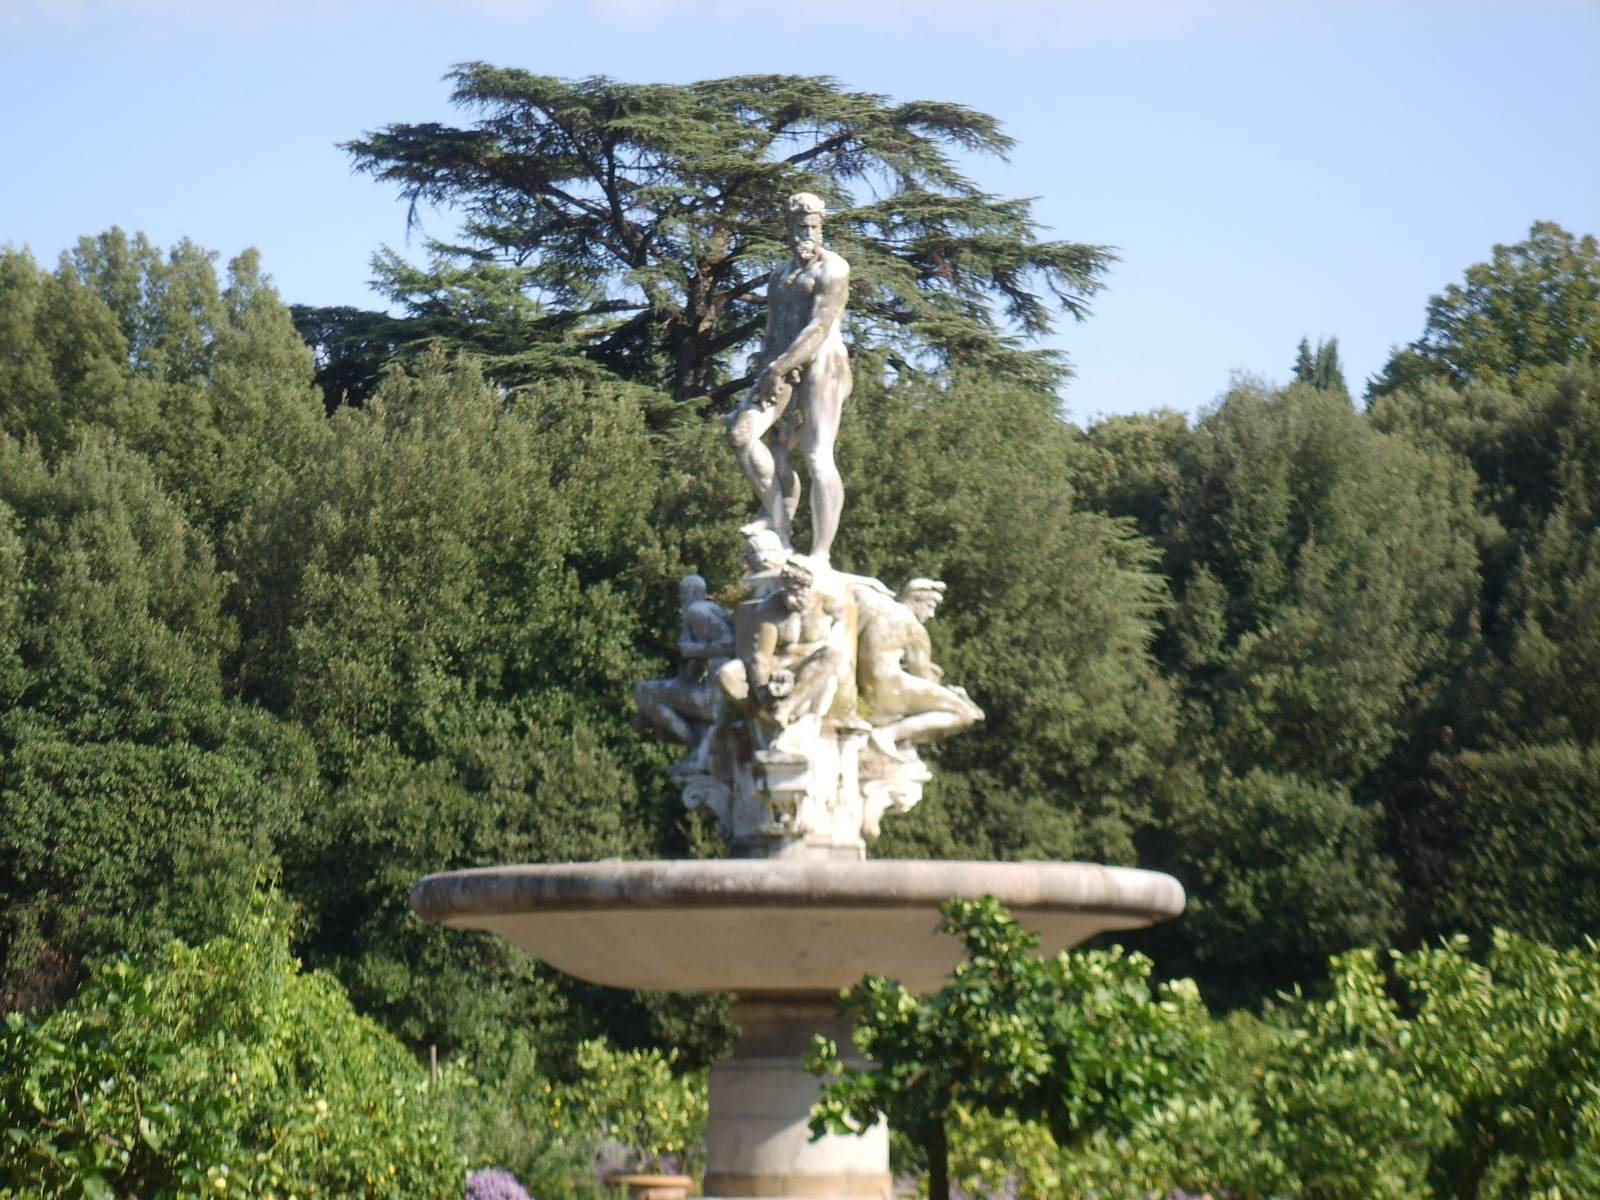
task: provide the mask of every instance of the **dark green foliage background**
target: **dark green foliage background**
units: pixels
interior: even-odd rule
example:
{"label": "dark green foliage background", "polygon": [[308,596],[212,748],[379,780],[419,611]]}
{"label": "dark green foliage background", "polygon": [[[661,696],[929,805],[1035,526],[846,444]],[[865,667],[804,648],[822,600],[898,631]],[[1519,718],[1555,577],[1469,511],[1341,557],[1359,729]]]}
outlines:
{"label": "dark green foliage background", "polygon": [[[634,1044],[681,1038],[702,1062],[727,1036],[714,1004],[612,994],[559,980],[496,940],[447,934],[410,918],[405,889],[425,871],[484,863],[716,852],[716,832],[680,813],[663,769],[671,754],[631,729],[631,684],[669,666],[674,578],[697,568],[724,594],[738,579],[736,523],[750,504],[713,420],[655,426],[638,384],[569,379],[507,391],[440,347],[389,369],[365,405],[324,414],[307,350],[248,254],[219,278],[210,256],[185,242],[168,253],[112,230],[45,270],[15,250],[0,258],[6,316],[0,469],[0,863],[0,977],[9,1006],[49,1006],[71,989],[82,955],[211,934],[259,880],[277,875],[303,909],[302,948],[412,1045],[479,1049],[528,1017]],[[1213,999],[1248,1004],[1316,975],[1329,953],[1499,924],[1563,943],[1593,928],[1600,695],[1600,402],[1592,353],[1393,389],[1378,383],[1365,413],[1344,395],[1335,345],[1323,343],[1284,390],[1242,382],[1192,424],[1173,414],[1111,418],[1082,431],[1060,420],[1049,394],[984,374],[900,375],[864,351],[840,453],[851,490],[839,565],[896,583],[926,573],[951,585],[934,633],[939,660],[985,704],[988,720],[945,748],[926,804],[888,827],[879,854],[1134,861],[1176,872],[1192,893],[1187,917],[1142,939],[1165,972],[1197,974]]]}

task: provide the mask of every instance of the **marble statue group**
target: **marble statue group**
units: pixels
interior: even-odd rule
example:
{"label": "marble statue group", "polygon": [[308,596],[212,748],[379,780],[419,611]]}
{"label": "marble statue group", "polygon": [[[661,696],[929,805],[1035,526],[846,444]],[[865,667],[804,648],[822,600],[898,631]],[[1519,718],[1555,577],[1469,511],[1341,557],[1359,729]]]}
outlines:
{"label": "marble statue group", "polygon": [[[970,727],[984,715],[962,688],[944,683],[926,628],[946,593],[943,581],[913,578],[897,594],[875,579],[834,570],[829,561],[846,499],[833,448],[853,381],[841,330],[848,296],[849,265],[822,244],[823,201],[801,192],[787,203],[789,258],[769,275],[766,334],[753,385],[727,421],[728,441],[755,493],[760,513],[740,530],[745,540],[743,596],[730,611],[708,597],[705,580],[694,574],[681,580],[680,670],[675,677],[643,681],[634,690],[642,724],[688,748],[673,770],[689,807],[706,807],[720,819],[736,854],[861,857],[885,814],[911,809],[931,775],[916,748]],[[796,466],[803,466],[810,494],[811,542],[806,554],[795,550],[793,526],[802,493]]]}

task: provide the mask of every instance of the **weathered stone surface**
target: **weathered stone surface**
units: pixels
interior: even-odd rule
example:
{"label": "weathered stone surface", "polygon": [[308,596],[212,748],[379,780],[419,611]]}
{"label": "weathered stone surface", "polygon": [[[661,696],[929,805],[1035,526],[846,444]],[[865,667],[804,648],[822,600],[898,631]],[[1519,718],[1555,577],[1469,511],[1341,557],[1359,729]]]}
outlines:
{"label": "weathered stone surface", "polygon": [[728,420],[728,440],[761,505],[760,523],[777,534],[784,548],[792,547],[792,522],[801,495],[793,458],[802,460],[809,480],[812,527],[810,554],[826,564],[844,505],[844,487],[834,460],[834,447],[852,380],[849,358],[841,332],[848,295],[849,266],[842,257],[822,246],[823,200],[810,193],[797,193],[787,200],[788,236],[792,256],[769,275],[767,291],[768,324],[756,382]]}
{"label": "weathered stone surface", "polygon": [[689,747],[691,753],[673,767],[674,776],[691,776],[705,771],[709,759],[710,737],[722,712],[722,695],[715,676],[734,652],[734,628],[726,609],[707,598],[705,580],[694,573],[680,580],[682,623],[678,647],[683,663],[677,676],[644,681],[636,686],[634,695],[641,723],[664,737]]}
{"label": "weathered stone surface", "polygon": [[849,1023],[838,1015],[836,1003],[831,999],[740,999],[732,1011],[741,1033],[733,1054],[711,1068],[705,1192],[711,1196],[836,1198],[840,1200],[890,1200],[893,1182],[888,1169],[888,1129],[881,1123],[859,1136],[826,1135],[813,1142],[808,1130],[809,1112],[819,1095],[819,1081],[804,1070],[802,1060],[815,1033],[834,1038],[852,1065],[865,1065],[850,1045]]}
{"label": "weathered stone surface", "polygon": [[731,616],[707,598],[700,576],[683,580],[683,668],[677,677],[645,681],[635,689],[642,724],[693,749],[674,769],[687,808],[704,807],[718,818],[737,857],[863,858],[886,813],[904,813],[916,804],[931,773],[919,757],[917,747],[962,731],[984,716],[962,687],[945,685],[925,628],[945,594],[943,582],[919,577],[907,584],[898,598],[877,580],[833,570],[821,561],[785,551],[769,529],[747,527],[747,595]]}
{"label": "weathered stone surface", "polygon": [[[829,558],[843,508],[844,488],[834,461],[834,445],[853,380],[841,327],[848,296],[849,265],[820,242],[824,203],[811,193],[796,193],[786,204],[791,257],[768,278],[768,324],[755,382],[727,421],[728,441],[757,498],[761,513],[741,530],[747,541],[745,595],[731,616],[707,598],[699,575],[683,580],[683,667],[676,677],[644,681],[634,690],[641,725],[691,748],[673,768],[687,808],[705,808],[718,818],[737,857],[863,859],[885,816],[913,808],[931,776],[916,747],[964,731],[985,715],[963,688],[945,684],[924,626],[945,596],[943,581],[914,578],[897,597],[878,580],[833,570]],[[801,494],[795,458],[803,462],[811,491],[812,542],[808,555],[795,552],[792,527]]]}
{"label": "weathered stone surface", "polygon": [[1042,938],[1047,953],[1068,948],[1101,931],[1140,927],[1181,913],[1185,894],[1175,879],[1160,873],[1092,864],[895,861],[844,862],[805,859],[614,862],[493,867],[429,875],[414,887],[411,901],[418,914],[451,927],[497,931],[562,971],[609,986],[670,991],[734,991],[743,995],[834,991],[870,973],[884,973],[924,992],[938,987],[962,954],[957,939],[935,935],[938,903],[952,896],[995,895]]}

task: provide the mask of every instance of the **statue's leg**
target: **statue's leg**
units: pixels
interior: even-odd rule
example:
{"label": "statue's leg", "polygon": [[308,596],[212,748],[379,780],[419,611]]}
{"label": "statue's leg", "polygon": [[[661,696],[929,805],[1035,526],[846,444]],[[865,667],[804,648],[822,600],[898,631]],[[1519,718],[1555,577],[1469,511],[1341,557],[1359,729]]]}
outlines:
{"label": "statue's leg", "polygon": [[676,680],[647,680],[636,685],[634,691],[635,701],[639,711],[654,729],[666,737],[692,747],[698,739],[696,733],[687,720],[672,708],[669,700]]}
{"label": "statue's leg", "polygon": [[874,741],[878,742],[879,737],[891,743],[917,745],[949,737],[974,723],[965,714],[942,711],[933,711],[911,715],[885,725],[874,731]]}
{"label": "statue's leg", "polygon": [[801,427],[801,446],[811,491],[812,537],[810,555],[827,561],[838,529],[844,501],[844,488],[834,458],[834,450],[844,403],[850,394],[852,383],[847,354],[840,346],[825,349],[811,365],[797,389],[799,403],[803,404],[804,422]]}
{"label": "statue's leg", "polygon": [[742,660],[737,658],[730,658],[717,669],[714,675],[715,682],[727,698],[736,705],[743,705],[749,698],[749,684],[746,666]]}
{"label": "statue's leg", "polygon": [[830,648],[815,653],[793,668],[795,679],[793,690],[774,709],[774,715],[784,724],[802,714],[826,715],[836,697],[841,680],[842,657]]}
{"label": "statue's leg", "polygon": [[983,713],[965,692],[907,672],[902,672],[893,682],[891,694],[893,700],[887,711],[912,715],[934,712],[954,714],[960,716],[969,723],[983,719]]}
{"label": "statue's leg", "polygon": [[783,507],[792,530],[794,518],[798,510],[801,493],[801,486],[799,477],[793,466],[789,450],[785,443],[780,439],[771,446],[771,453],[774,463],[778,486],[783,496]]}
{"label": "statue's leg", "polygon": [[782,414],[783,405],[744,405],[734,411],[727,430],[727,439],[753,488],[768,525],[778,534],[786,548],[792,544],[791,529],[783,491],[773,453],[763,438]]}
{"label": "statue's leg", "polygon": [[871,741],[880,751],[893,758],[905,757],[894,747],[898,744],[917,745],[951,736],[984,718],[981,709],[962,693],[917,676],[902,673],[899,677],[884,684],[880,712],[905,714],[878,727],[871,734]]}

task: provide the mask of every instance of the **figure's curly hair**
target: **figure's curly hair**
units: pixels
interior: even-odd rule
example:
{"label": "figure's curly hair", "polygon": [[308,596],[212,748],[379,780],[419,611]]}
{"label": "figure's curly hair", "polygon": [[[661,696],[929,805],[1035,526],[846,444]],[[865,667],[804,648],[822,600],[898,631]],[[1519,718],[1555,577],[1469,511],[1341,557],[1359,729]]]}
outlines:
{"label": "figure's curly hair", "polygon": [[809,585],[815,585],[819,573],[817,564],[809,556],[793,554],[786,559],[782,569],[783,582]]}
{"label": "figure's curly hair", "polygon": [[802,213],[815,213],[819,215],[826,215],[826,207],[824,201],[815,194],[808,192],[798,192],[788,197],[786,208],[790,216]]}

